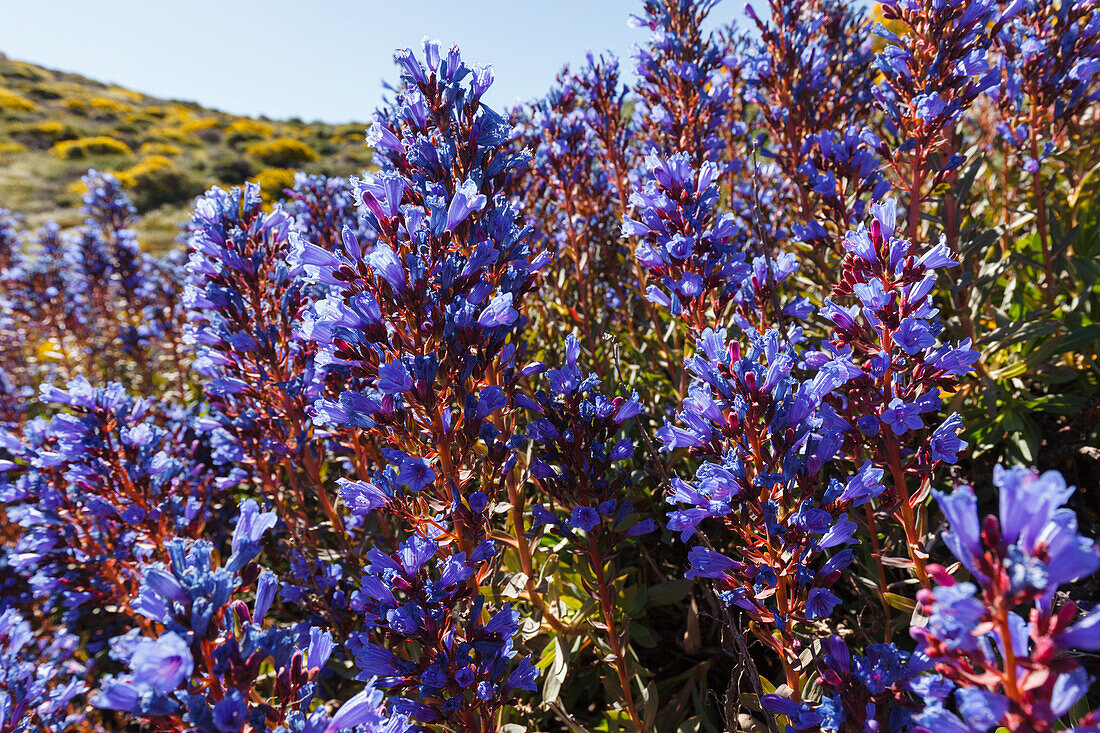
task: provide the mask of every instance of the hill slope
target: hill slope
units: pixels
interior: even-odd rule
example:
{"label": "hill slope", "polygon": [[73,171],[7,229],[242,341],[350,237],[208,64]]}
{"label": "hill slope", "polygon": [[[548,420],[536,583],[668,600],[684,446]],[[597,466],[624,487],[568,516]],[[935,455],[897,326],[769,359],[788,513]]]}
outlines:
{"label": "hill slope", "polygon": [[277,191],[290,182],[293,170],[344,176],[358,172],[370,162],[370,153],[363,140],[363,124],[306,123],[299,120],[276,121],[231,115],[190,102],[160,99],[0,55],[0,207],[20,212],[32,228],[52,218],[64,227],[80,224],[81,176],[90,168],[114,171],[128,188],[143,217],[137,233],[147,249],[159,252],[171,246],[193,198],[212,185],[234,185],[257,179],[267,192]]}

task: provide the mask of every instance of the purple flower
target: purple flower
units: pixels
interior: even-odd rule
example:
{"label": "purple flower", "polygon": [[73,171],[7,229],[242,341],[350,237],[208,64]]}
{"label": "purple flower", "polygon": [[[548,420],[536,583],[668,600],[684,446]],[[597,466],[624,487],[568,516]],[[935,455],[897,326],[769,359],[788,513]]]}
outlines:
{"label": "purple flower", "polygon": [[387,244],[379,244],[367,257],[368,263],[373,271],[388,283],[396,292],[401,293],[407,289],[404,270],[396,253]]}
{"label": "purple flower", "polygon": [[917,430],[923,427],[923,423],[920,417],[919,405],[906,403],[896,397],[890,401],[888,408],[882,414],[882,421],[889,426],[895,435],[899,436],[903,435],[909,430]]}
{"label": "purple flower", "polygon": [[1071,649],[1078,649],[1088,651],[1100,651],[1100,605],[1098,605],[1068,629],[1055,637],[1055,641],[1064,648]]}
{"label": "purple flower", "polygon": [[232,552],[236,554],[247,545],[254,545],[258,543],[265,532],[275,526],[278,520],[278,516],[274,511],[268,512],[260,512],[258,504],[254,500],[248,499],[241,503],[239,516],[234,531],[232,541]]}
{"label": "purple flower", "polygon": [[497,326],[512,324],[518,317],[518,312],[513,306],[513,296],[510,292],[497,295],[481,313],[477,322],[480,327],[487,329]]}
{"label": "purple flower", "polygon": [[895,333],[895,341],[907,354],[913,355],[934,345],[935,339],[926,323],[910,315],[903,320],[899,328]]}
{"label": "purple flower", "polygon": [[942,461],[954,465],[958,455],[968,444],[957,436],[962,427],[962,419],[958,413],[952,413],[941,425],[936,428],[929,440],[929,447],[933,460]]}
{"label": "purple flower", "polygon": [[398,476],[398,483],[407,487],[412,491],[417,492],[432,484],[437,476],[426,459],[418,457],[408,457],[400,462],[400,472]]}
{"label": "purple flower", "polygon": [[934,490],[933,494],[950,525],[950,530],[944,533],[944,539],[955,556],[975,573],[973,558],[982,554],[979,523],[976,505],[976,498],[971,487],[962,486],[949,495]]}
{"label": "purple flower", "polygon": [[938,93],[932,92],[933,93],[919,95],[913,98],[917,108],[917,115],[927,124],[932,126],[942,114],[947,106]]}
{"label": "purple flower", "polygon": [[265,571],[260,576],[257,583],[257,590],[252,614],[254,622],[258,624],[262,624],[267,612],[270,608],[273,602],[278,585],[278,581],[277,577],[273,572]]}
{"label": "purple flower", "polygon": [[599,525],[601,521],[599,514],[596,509],[590,507],[578,506],[573,509],[569,523],[572,528],[589,532]]}
{"label": "purple flower", "polygon": [[509,676],[506,685],[508,689],[521,689],[533,692],[537,691],[536,681],[538,677],[538,668],[532,664],[529,657],[525,657],[521,659],[516,667]]}
{"label": "purple flower", "polygon": [[853,506],[860,506],[870,499],[879,496],[885,489],[881,482],[883,469],[873,467],[870,461],[865,461],[861,467],[858,474],[850,479],[838,501],[851,502]]}
{"label": "purple flower", "polygon": [[378,369],[378,389],[386,394],[401,394],[411,391],[414,386],[413,381],[404,364],[399,361],[383,363]]}
{"label": "purple flower", "polygon": [[690,569],[684,574],[687,579],[701,578],[724,579],[729,571],[739,569],[744,567],[743,563],[735,561],[717,552],[698,546],[694,546],[689,553]]}
{"label": "purple flower", "polygon": [[479,211],[485,207],[487,200],[486,196],[479,193],[477,184],[472,179],[467,179],[458,188],[448,207],[445,230],[452,231],[457,227],[474,211]]}
{"label": "purple flower", "polygon": [[369,685],[361,691],[347,700],[337,711],[323,733],[334,733],[361,726],[372,733],[379,733],[390,726],[383,726],[387,719],[384,713],[384,700],[382,692]]}
{"label": "purple flower", "polygon": [[830,615],[834,607],[840,603],[840,599],[830,590],[826,588],[815,587],[810,589],[807,599],[805,608],[807,619],[813,619],[824,618]]}
{"label": "purple flower", "polygon": [[193,659],[187,642],[175,632],[168,631],[156,640],[144,639],[136,645],[130,663],[135,684],[147,686],[161,693],[169,693],[179,688],[183,681],[189,678],[193,670]]}
{"label": "purple flower", "polygon": [[977,730],[987,730],[998,725],[1007,713],[1009,704],[1008,700],[1001,695],[986,690],[975,688],[959,688],[955,695],[960,715],[968,725]]}
{"label": "purple flower", "polygon": [[231,689],[224,698],[215,704],[213,710],[213,719],[215,728],[219,731],[234,733],[242,729],[248,710],[246,702],[239,690]]}

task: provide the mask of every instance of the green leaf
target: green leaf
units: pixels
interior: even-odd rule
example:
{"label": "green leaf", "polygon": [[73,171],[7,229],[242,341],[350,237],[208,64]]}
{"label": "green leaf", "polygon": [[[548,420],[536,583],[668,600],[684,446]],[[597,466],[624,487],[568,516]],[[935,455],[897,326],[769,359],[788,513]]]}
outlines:
{"label": "green leaf", "polygon": [[[558,699],[562,685],[568,672],[568,665],[566,657],[559,640],[555,635],[552,643],[546,646],[552,656],[550,660],[549,667],[546,671],[543,687],[543,703],[549,703]],[[543,660],[548,655],[544,649]]]}
{"label": "green leaf", "polygon": [[656,607],[675,604],[685,599],[693,587],[693,581],[684,579],[678,579],[663,582],[650,587],[647,594],[646,605],[650,607]]}
{"label": "green leaf", "polygon": [[651,649],[656,647],[657,643],[650,629],[646,626],[640,623],[632,622],[629,627],[631,638],[638,643],[642,647]]}
{"label": "green leaf", "polygon": [[646,590],[643,586],[637,585],[625,589],[621,595],[620,605],[625,616],[629,618],[636,618],[641,616],[645,607],[647,594]]}
{"label": "green leaf", "polygon": [[916,607],[916,603],[914,600],[894,593],[886,592],[883,595],[888,604],[894,608],[912,614]]}

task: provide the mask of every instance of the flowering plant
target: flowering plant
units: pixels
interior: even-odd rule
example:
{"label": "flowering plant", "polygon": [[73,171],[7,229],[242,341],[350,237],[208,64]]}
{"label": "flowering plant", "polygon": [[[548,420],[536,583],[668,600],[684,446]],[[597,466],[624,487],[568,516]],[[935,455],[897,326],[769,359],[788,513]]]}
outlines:
{"label": "flowering plant", "polygon": [[89,171],[81,226],[24,231],[20,217],[0,210],[0,731],[245,733],[611,731],[1095,731],[1100,617],[1096,534],[1100,217],[1095,160],[1100,151],[1100,11],[1094,1],[889,0],[870,10],[844,0],[774,2],[723,25],[716,0],[644,0],[632,22],[649,32],[633,53],[634,78],[608,53],[562,71],[546,95],[508,110],[491,107],[494,71],[433,40],[395,53],[399,79],[365,131],[374,163],[351,180],[299,173],[281,195],[253,184],[209,190],[195,202],[181,249],[159,258],[142,251],[125,180]]}

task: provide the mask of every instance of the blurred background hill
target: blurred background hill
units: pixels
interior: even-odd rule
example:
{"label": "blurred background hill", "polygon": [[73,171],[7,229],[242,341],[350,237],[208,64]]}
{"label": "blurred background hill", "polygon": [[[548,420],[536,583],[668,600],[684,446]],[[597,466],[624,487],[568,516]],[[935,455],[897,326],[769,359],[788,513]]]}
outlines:
{"label": "blurred background hill", "polygon": [[81,177],[89,168],[110,171],[119,176],[142,216],[137,232],[144,247],[155,254],[172,247],[193,198],[213,185],[238,185],[249,179],[260,182],[266,196],[276,196],[292,183],[295,170],[341,177],[357,173],[370,163],[370,152],[364,141],[364,123],[335,124],[249,117],[224,113],[192,102],[163,99],[10,58],[0,52],[0,207],[20,212],[31,229],[52,218],[64,228],[81,223]]}

